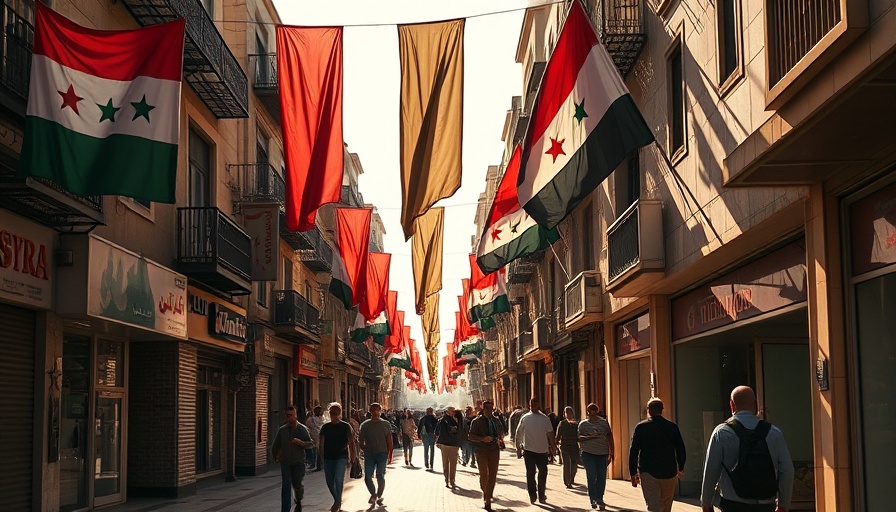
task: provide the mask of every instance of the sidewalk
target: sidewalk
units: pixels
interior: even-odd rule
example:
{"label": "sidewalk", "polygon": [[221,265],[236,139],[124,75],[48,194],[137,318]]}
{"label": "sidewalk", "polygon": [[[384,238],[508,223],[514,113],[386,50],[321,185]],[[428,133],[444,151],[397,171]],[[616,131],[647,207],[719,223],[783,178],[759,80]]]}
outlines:
{"label": "sidewalk", "polygon": [[[445,488],[441,470],[440,452],[436,449],[434,473],[423,469],[423,450],[419,445],[414,448],[413,458],[416,468],[404,467],[401,450],[396,450],[393,464],[387,468],[383,506],[371,506],[366,503],[369,495],[362,479],[353,480],[346,477],[342,509],[351,512],[378,512],[433,511],[470,512],[483,510],[477,470],[459,465],[455,491]],[[110,512],[134,512],[167,511],[173,512],[250,511],[279,511],[280,473],[275,469],[259,477],[243,477],[234,482],[203,486],[194,496],[172,499],[134,498],[127,503],[104,510]],[[529,510],[533,512],[546,511],[591,511],[584,480],[584,469],[580,468],[575,488],[567,490],[562,482],[562,467],[550,464],[547,488],[547,504],[530,505],[526,488],[524,463],[507,449],[502,455],[493,505],[494,510],[506,511]],[[608,510],[616,512],[646,511],[640,488],[635,489],[626,481],[608,480],[605,498]],[[332,501],[321,471],[306,475],[303,511],[328,511]],[[695,500],[676,501],[673,512],[700,512]]]}

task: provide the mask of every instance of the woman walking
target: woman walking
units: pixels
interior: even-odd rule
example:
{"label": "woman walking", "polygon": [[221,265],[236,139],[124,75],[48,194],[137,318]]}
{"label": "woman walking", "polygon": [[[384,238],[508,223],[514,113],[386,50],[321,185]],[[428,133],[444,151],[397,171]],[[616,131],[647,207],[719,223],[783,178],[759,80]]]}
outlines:
{"label": "woman walking", "polygon": [[611,431],[607,420],[599,415],[599,408],[595,403],[591,403],[586,407],[587,418],[578,424],[578,441],[582,443],[582,458],[586,471],[587,485],[592,509],[607,510],[603,499],[606,485],[607,466],[613,461],[615,449]]}
{"label": "woman walking", "polygon": [[574,411],[572,407],[568,406],[564,408],[564,418],[559,423],[556,430],[556,437],[560,445],[561,455],[561,459],[563,466],[563,479],[564,483],[567,488],[572,488],[577,471],[580,454],[578,442],[578,421],[576,420]]}
{"label": "woman walking", "polygon": [[458,457],[458,451],[461,443],[462,427],[462,421],[459,422],[455,415],[455,408],[452,406],[448,406],[444,414],[437,424],[436,431],[436,442],[441,452],[443,471],[446,487],[455,489],[455,479]]}
{"label": "woman walking", "polygon": [[413,443],[417,434],[418,426],[413,414],[409,409],[405,409],[405,415],[401,422],[402,440],[402,444],[405,460],[405,465],[408,466],[413,467],[412,461]]}
{"label": "woman walking", "polygon": [[335,501],[329,510],[332,512],[340,511],[341,507],[345,473],[349,463],[357,460],[357,453],[354,434],[350,425],[346,422],[341,420],[342,414],[342,406],[335,402],[329,405],[330,422],[323,425],[320,430],[319,441],[319,448],[322,454],[324,475],[327,486]]}

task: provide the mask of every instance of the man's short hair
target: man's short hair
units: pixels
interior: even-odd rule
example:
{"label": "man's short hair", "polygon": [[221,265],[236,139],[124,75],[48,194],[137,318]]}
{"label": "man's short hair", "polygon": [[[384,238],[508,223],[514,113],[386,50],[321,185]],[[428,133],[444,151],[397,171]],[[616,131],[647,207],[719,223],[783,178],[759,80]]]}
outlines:
{"label": "man's short hair", "polygon": [[369,405],[369,409],[373,409],[376,408],[382,410],[382,406],[378,402],[374,402]]}
{"label": "man's short hair", "polygon": [[487,400],[481,401],[482,405],[485,405],[486,403],[490,404],[494,406],[494,401],[490,399],[485,399]]}
{"label": "man's short hair", "polygon": [[340,403],[336,402],[331,402],[328,406],[328,410],[337,409],[341,411],[342,411],[342,407]]}
{"label": "man's short hair", "polygon": [[287,412],[292,411],[297,411],[296,407],[292,405],[287,405],[284,410]]}
{"label": "man's short hair", "polygon": [[654,398],[649,399],[647,403],[647,410],[651,413],[660,413],[663,411],[664,407],[662,400],[656,397],[652,397]]}

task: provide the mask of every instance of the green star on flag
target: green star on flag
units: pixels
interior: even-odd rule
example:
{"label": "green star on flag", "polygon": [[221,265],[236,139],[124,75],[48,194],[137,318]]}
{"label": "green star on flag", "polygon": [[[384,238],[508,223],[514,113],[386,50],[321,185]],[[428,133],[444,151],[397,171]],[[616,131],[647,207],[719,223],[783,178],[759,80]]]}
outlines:
{"label": "green star on flag", "polygon": [[156,107],[148,104],[147,105],[146,99],[144,94],[140,102],[131,102],[131,104],[135,109],[135,113],[132,121],[136,120],[139,117],[144,117],[150,123],[149,112]]}
{"label": "green star on flag", "polygon": [[111,97],[106,105],[96,104],[102,111],[102,115],[99,122],[101,122],[107,119],[114,123],[115,121],[115,114],[122,107],[114,107]]}
{"label": "green star on flag", "polygon": [[583,97],[581,103],[574,103],[575,107],[575,111],[574,118],[580,123],[584,118],[589,117],[584,108],[585,99]]}

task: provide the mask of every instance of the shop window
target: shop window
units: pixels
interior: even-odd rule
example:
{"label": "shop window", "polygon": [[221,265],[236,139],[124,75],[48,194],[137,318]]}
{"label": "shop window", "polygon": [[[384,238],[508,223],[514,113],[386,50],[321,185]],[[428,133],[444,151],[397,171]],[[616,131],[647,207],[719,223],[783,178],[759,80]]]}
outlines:
{"label": "shop window", "polygon": [[268,308],[268,285],[267,281],[255,281],[255,298],[256,302],[260,307],[264,308]]}
{"label": "shop window", "polygon": [[195,464],[197,473],[221,469],[221,437],[223,417],[221,405],[222,372],[220,368],[204,366],[199,366],[197,370],[196,437]]}

